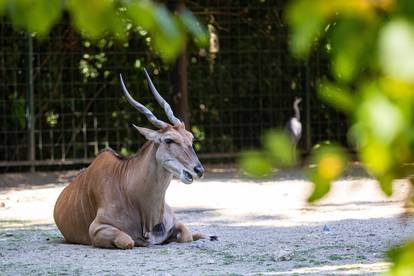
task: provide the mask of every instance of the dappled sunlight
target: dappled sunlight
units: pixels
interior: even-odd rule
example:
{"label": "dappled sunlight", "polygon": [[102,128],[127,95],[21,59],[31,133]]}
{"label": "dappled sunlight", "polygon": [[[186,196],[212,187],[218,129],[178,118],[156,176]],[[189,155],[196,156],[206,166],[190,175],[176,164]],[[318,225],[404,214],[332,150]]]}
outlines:
{"label": "dappled sunlight", "polygon": [[361,264],[357,263],[355,264],[335,265],[308,267],[299,268],[286,271],[274,272],[258,272],[246,274],[249,275],[294,275],[301,274],[299,275],[314,274],[321,274],[338,275],[342,275],[372,273],[378,273],[385,272],[389,267],[391,263],[385,262],[376,262],[378,263],[366,264]]}
{"label": "dappled sunlight", "polygon": [[[252,180],[239,176],[237,171],[212,173],[202,180],[189,185],[173,180],[167,192],[166,200],[174,209],[178,219],[186,224],[191,231],[218,236],[218,242],[203,240],[187,244],[171,244],[146,248],[135,248],[131,251],[101,250],[88,246],[82,246],[65,243],[53,220],[53,210],[56,199],[66,183],[48,181],[47,185],[26,185],[22,187],[0,189],[0,202],[4,203],[0,209],[0,248],[6,248],[3,254],[8,261],[4,269],[13,270],[13,264],[28,262],[37,269],[52,258],[59,258],[60,264],[75,270],[86,268],[93,271],[97,261],[106,260],[101,269],[109,270],[119,266],[128,274],[131,262],[135,262],[149,271],[155,271],[161,263],[175,263],[175,267],[168,266],[166,271],[180,274],[189,260],[201,271],[219,274],[234,272],[250,272],[254,275],[326,274],[335,275],[378,273],[386,270],[388,264],[383,262],[384,254],[387,247],[409,237],[412,233],[414,224],[409,222],[405,225],[400,223],[398,216],[402,213],[403,199],[407,189],[405,181],[398,181],[394,183],[395,194],[389,198],[383,195],[375,181],[365,177],[351,177],[335,182],[328,196],[316,204],[308,204],[306,200],[312,188],[311,183],[303,179],[303,172],[299,170],[280,174],[266,181]],[[281,251],[291,255],[291,260],[285,261],[275,260]]]}
{"label": "dappled sunlight", "polygon": [[[399,216],[403,211],[403,199],[408,190],[406,181],[396,181],[394,185],[395,192],[392,197],[386,197],[381,191],[376,181],[366,178],[357,178],[345,179],[335,182],[328,196],[315,204],[309,204],[305,201],[312,189],[311,184],[303,179],[299,171],[292,173],[299,178],[281,178],[269,179],[264,182],[254,181],[238,177],[237,172],[224,173],[211,173],[203,180],[188,186],[174,179],[167,192],[166,199],[168,204],[184,213],[193,210],[209,210],[198,217],[196,221],[188,221],[194,225],[221,224],[240,226],[276,226],[276,227],[319,224],[324,222],[351,219],[389,218]],[[50,178],[47,185],[27,185],[28,180],[22,180],[24,187],[0,189],[0,202],[4,204],[0,208],[0,226],[7,221],[22,221],[34,223],[53,223],[53,208],[56,200],[65,185],[64,180],[68,181],[75,173],[65,173],[62,178],[57,173],[54,184]],[[178,215],[185,218],[185,214]]]}
{"label": "dappled sunlight", "polygon": [[26,224],[29,222],[34,224],[45,223],[53,223],[53,209],[56,200],[63,188],[63,186],[50,185],[46,186],[36,187],[31,187],[24,189],[8,189],[0,194],[0,200],[4,205],[4,207],[0,208],[0,228],[8,221],[20,221]]}
{"label": "dappled sunlight", "polygon": [[223,222],[227,225],[240,226],[287,226],[319,224],[324,222],[351,219],[392,218],[400,215],[403,211],[403,199],[408,190],[408,183],[404,181],[396,181],[394,185],[395,192],[392,197],[386,197],[381,191],[376,181],[365,178],[354,180],[341,180],[334,183],[328,196],[315,204],[307,204],[306,199],[311,190],[311,184],[304,180],[288,180],[268,182],[262,185],[253,182],[238,180],[225,182],[221,181],[205,181],[188,186],[173,180],[167,194],[167,201],[172,207],[189,209],[196,208],[213,208],[216,210],[210,212],[193,223],[200,225]]}

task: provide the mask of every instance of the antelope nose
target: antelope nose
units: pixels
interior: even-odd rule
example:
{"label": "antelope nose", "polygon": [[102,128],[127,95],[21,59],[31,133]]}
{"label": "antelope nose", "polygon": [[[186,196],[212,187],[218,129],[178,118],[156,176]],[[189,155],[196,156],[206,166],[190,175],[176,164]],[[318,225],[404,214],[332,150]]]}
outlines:
{"label": "antelope nose", "polygon": [[200,179],[202,177],[204,173],[204,169],[200,163],[199,165],[198,165],[194,167],[194,171]]}

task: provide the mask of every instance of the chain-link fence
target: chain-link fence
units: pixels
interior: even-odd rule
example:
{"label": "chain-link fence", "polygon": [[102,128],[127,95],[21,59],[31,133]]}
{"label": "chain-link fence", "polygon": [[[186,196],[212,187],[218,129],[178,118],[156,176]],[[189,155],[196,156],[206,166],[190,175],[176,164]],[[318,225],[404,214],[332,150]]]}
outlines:
{"label": "chain-link fence", "polygon": [[[138,100],[153,110],[158,117],[166,118],[147,90],[142,70],[144,66],[149,69],[158,88],[169,102],[173,98],[171,67],[166,66],[148,50],[149,39],[144,31],[130,30],[130,39],[126,42],[104,39],[95,44],[83,39],[66,23],[59,24],[48,37],[39,40],[13,30],[8,22],[1,22],[0,30],[0,167],[5,168],[28,166],[87,163],[103,148],[110,147],[123,154],[129,154],[137,150],[144,140],[131,126],[132,123],[150,127],[144,117],[132,108],[122,96],[117,76],[121,72],[129,89]],[[308,152],[314,144],[324,140],[332,140],[345,144],[347,123],[344,118],[321,103],[314,93],[316,80],[326,74],[328,67],[323,49],[306,61],[297,61],[289,55],[287,40],[287,28],[283,21],[283,4],[278,1],[255,1],[251,4],[244,3],[254,1],[189,1],[188,6],[208,27],[214,43],[208,48],[200,50],[191,45],[188,50],[188,91],[191,128],[198,140],[196,147],[203,162],[222,162],[234,158],[244,149],[258,147],[265,129],[283,127],[292,114],[292,103],[295,96],[300,96],[304,99],[301,106],[304,131],[300,146],[303,152]]]}

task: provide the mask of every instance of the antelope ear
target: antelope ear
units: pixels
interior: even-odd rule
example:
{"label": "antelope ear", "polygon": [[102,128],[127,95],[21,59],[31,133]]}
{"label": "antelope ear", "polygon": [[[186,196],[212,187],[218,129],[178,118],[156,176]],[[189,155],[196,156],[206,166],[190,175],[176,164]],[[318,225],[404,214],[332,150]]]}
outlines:
{"label": "antelope ear", "polygon": [[160,143],[161,141],[161,134],[157,131],[150,129],[139,127],[133,124],[133,125],[147,140],[152,141],[156,143]]}

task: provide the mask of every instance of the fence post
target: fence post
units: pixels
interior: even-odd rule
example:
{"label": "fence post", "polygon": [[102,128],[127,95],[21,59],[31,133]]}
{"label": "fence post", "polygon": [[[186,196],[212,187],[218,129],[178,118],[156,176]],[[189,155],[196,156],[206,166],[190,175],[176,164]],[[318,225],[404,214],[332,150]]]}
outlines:
{"label": "fence post", "polygon": [[306,105],[305,112],[306,116],[305,117],[305,130],[306,128],[305,137],[305,144],[307,152],[309,153],[311,149],[312,145],[312,141],[311,136],[312,136],[311,125],[311,110],[310,96],[311,98],[310,92],[311,94],[310,87],[310,75],[309,60],[308,58],[305,62],[305,77],[304,75],[305,83],[305,107]]}
{"label": "fence post", "polygon": [[35,126],[34,103],[34,93],[33,70],[33,43],[31,34],[27,34],[27,83],[26,83],[28,90],[28,94],[27,117],[29,137],[29,143],[28,158],[31,164],[30,167],[30,171],[33,172],[35,171],[35,167],[34,163],[35,159]]}

